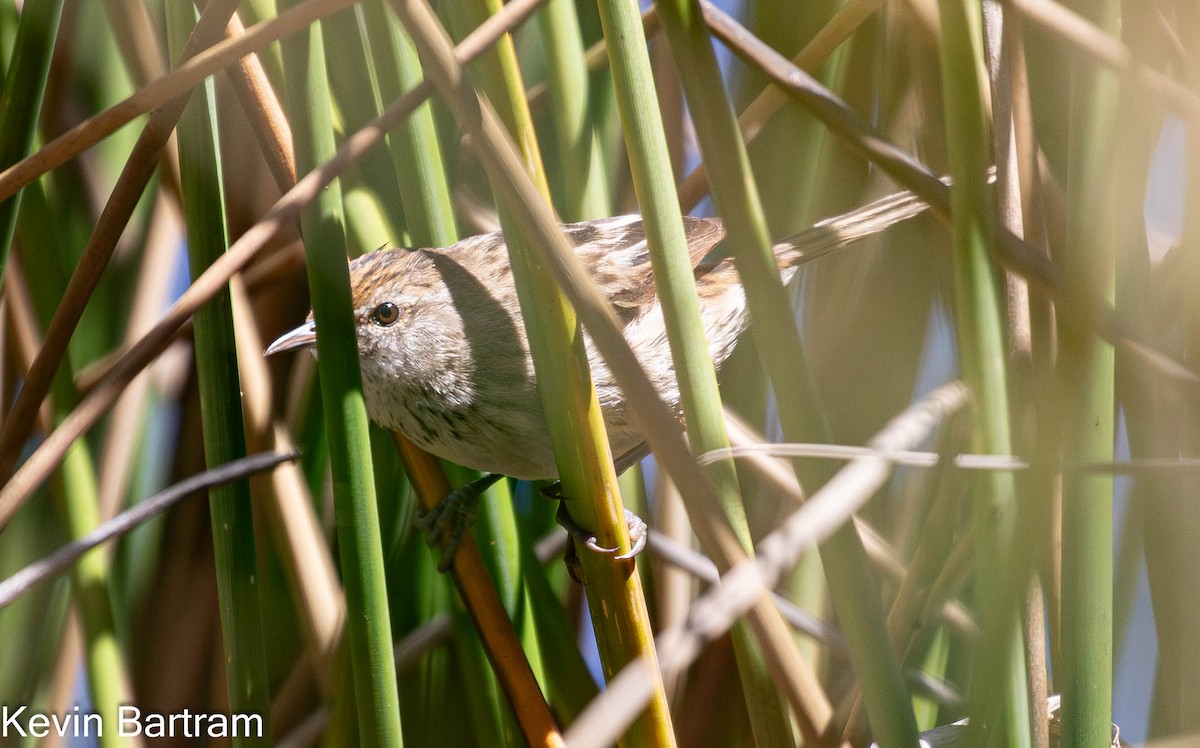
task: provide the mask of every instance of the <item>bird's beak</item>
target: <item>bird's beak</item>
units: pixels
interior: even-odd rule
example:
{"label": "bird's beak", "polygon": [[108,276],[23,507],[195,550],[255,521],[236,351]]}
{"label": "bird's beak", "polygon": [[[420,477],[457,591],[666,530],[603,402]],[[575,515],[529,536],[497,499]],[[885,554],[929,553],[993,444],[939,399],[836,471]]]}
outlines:
{"label": "bird's beak", "polygon": [[277,353],[311,347],[316,344],[316,333],[315,322],[311,320],[276,339],[263,353],[266,357]]}

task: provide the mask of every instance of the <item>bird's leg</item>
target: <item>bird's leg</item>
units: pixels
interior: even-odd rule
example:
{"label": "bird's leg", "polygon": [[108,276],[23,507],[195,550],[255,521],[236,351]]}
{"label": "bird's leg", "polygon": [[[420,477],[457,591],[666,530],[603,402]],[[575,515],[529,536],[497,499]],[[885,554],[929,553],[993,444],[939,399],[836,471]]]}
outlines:
{"label": "bird's leg", "polygon": [[624,510],[626,522],[632,548],[628,553],[615,555],[619,549],[600,546],[596,535],[581,526],[572,519],[566,509],[567,497],[562,494],[560,482],[556,482],[540,491],[544,497],[560,501],[556,515],[556,522],[568,531],[569,543],[564,560],[573,579],[581,581],[576,572],[578,557],[575,551],[575,540],[579,541],[591,551],[612,556],[619,561],[633,558],[642,552],[646,546],[648,535],[647,523],[629,509]]}
{"label": "bird's leg", "polygon": [[427,545],[432,548],[438,545],[441,549],[441,556],[437,567],[439,572],[445,572],[450,568],[455,554],[461,544],[464,534],[471,526],[477,514],[481,495],[503,476],[493,472],[453,490],[431,510],[416,520],[418,527],[425,532]]}

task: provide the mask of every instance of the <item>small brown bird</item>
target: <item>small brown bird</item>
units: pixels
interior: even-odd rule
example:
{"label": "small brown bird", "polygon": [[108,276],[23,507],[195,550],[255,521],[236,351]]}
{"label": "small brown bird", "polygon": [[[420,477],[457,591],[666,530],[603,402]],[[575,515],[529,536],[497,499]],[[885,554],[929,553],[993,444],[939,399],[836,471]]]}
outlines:
{"label": "small brown bird", "polygon": [[[551,479],[557,474],[503,234],[495,232],[465,239],[448,248],[376,251],[350,262],[352,292],[364,391],[369,417],[387,428],[397,430],[431,454],[488,473],[526,479]],[[678,413],[680,398],[641,218],[629,215],[561,226],[576,252],[616,310],[627,340],[664,400]],[[684,226],[712,362],[719,368],[731,353],[748,320],[744,290],[731,259],[703,260],[726,235],[720,220],[687,217]],[[786,281],[799,263],[827,253],[924,210],[924,204],[905,192],[817,225],[774,246],[777,263]],[[587,354],[612,451],[620,471],[644,454],[644,439],[608,366],[588,339]],[[312,320],[279,338],[266,350],[270,354],[314,345],[317,331]]]}

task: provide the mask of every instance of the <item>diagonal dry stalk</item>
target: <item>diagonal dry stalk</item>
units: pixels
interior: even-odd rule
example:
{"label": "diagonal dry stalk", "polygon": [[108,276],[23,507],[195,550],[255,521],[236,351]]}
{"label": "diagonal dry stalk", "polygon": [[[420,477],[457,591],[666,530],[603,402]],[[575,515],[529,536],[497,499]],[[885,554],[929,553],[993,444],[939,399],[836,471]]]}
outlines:
{"label": "diagonal dry stalk", "polygon": [[[840,44],[844,42],[883,5],[883,0],[855,0],[845,4],[792,60],[794,65],[812,74]],[[787,103],[787,97],[776,86],[769,86],[739,115],[739,126],[747,143],[755,139],[769,119]],[[708,175],[702,162],[682,180],[679,190],[681,204],[686,209],[693,209],[708,191]]]}

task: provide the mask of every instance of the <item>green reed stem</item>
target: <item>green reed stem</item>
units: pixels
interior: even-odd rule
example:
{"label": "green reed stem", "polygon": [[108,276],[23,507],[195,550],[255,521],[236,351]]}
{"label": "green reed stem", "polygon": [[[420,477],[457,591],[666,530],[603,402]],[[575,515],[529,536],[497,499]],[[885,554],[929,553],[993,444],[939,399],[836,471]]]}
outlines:
{"label": "green reed stem", "polygon": [[[431,103],[425,102],[389,134],[388,142],[399,187],[406,226],[415,247],[442,247],[452,245],[458,238],[442,150],[434,123]],[[423,77],[416,49],[393,15],[384,9],[383,0],[371,0],[362,4],[379,89],[384,102],[393,100],[420,83]]]}
{"label": "green reed stem", "polygon": [[[672,48],[708,172],[712,177],[712,194],[717,210],[723,219],[746,291],[754,334],[776,394],[785,437],[791,441],[832,441],[822,414],[793,316],[771,248],[772,244],[734,112],[727,97],[700,5],[696,0],[676,0],[659,9]],[[875,737],[881,745],[913,745],[916,741],[916,729],[907,688],[895,656],[888,645],[882,606],[860,541],[852,525],[844,525],[821,546],[822,558],[830,585],[830,594],[844,631]],[[804,485],[819,485],[818,472],[799,469]]]}
{"label": "green reed stem", "polygon": [[[302,216],[301,227],[305,241],[309,282],[317,330],[318,369],[329,444],[338,540],[346,596],[348,633],[361,740],[365,744],[385,746],[401,745],[397,683],[392,661],[390,614],[387,603],[383,555],[371,462],[367,418],[363,396],[342,219],[341,193],[334,181]],[[320,24],[315,24],[282,42],[288,93],[288,109],[295,142],[297,170],[302,175],[330,158],[335,151]]]}
{"label": "green reed stem", "polygon": [[[28,0],[22,10],[0,100],[0,169],[7,167],[28,155],[34,139],[64,0]],[[13,238],[20,201],[19,192],[10,199],[0,202],[0,280],[2,280]]]}
{"label": "green reed stem", "polygon": [[[1115,298],[1115,191],[1111,157],[1116,145],[1116,114],[1120,88],[1116,76],[1089,63],[1072,65],[1067,183],[1067,242],[1061,260],[1068,295],[1056,308],[1060,349],[1058,388],[1062,402],[1072,403],[1063,450],[1067,464],[1106,463],[1113,460],[1115,423],[1114,390],[1115,362],[1113,349],[1094,336],[1079,298],[1082,288],[1110,302]],[[1113,475],[1076,473],[1063,478],[1062,559],[1062,669],[1055,672],[1056,684],[1063,694],[1061,746],[1075,748],[1110,744],[1112,719]],[[1087,16],[1109,35],[1120,37],[1120,0],[1084,4]]]}
{"label": "green reed stem", "polygon": [[[987,89],[983,52],[982,20],[976,3],[957,0],[940,4],[943,29],[940,48],[951,177],[952,229],[955,242],[955,307],[960,358],[965,380],[973,392],[978,416],[974,437],[974,449],[986,454],[1009,454],[1011,450],[1005,344],[1002,327],[997,268],[991,260],[995,250],[994,201],[986,173],[993,159],[984,102]],[[1013,475],[1005,471],[990,472],[976,490],[974,517],[984,625],[984,635],[972,680],[972,730],[986,729],[988,745],[1028,745],[1030,733],[1027,690],[1020,624],[1021,596],[1000,599],[990,591],[1004,589],[1003,585],[987,583],[987,578],[1006,569],[1005,553],[1012,543],[1016,516]]]}
{"label": "green reed stem", "polygon": [[[82,624],[84,640],[84,658],[90,696],[95,710],[107,724],[115,724],[119,706],[128,702],[131,693],[125,660],[116,631],[112,593],[111,566],[108,555],[100,548],[82,556],[71,569],[71,590]],[[54,230],[54,224],[39,212],[36,216],[23,213],[21,219],[22,259],[35,312],[43,325],[48,323],[61,296],[65,282],[61,269],[65,254],[61,239]],[[90,533],[101,521],[96,473],[89,446],[85,440],[77,440],[68,450],[52,484],[57,497],[61,497],[61,509],[69,536],[76,539]],[[74,369],[69,359],[65,359],[51,383],[52,414],[56,424],[79,402],[74,384]],[[128,741],[112,730],[99,737],[103,746],[127,745]],[[44,207],[44,195],[31,193],[24,210]],[[40,192],[40,184],[30,188]]]}
{"label": "green reed stem", "polygon": [[[71,572],[72,593],[82,619],[85,641],[85,658],[90,694],[96,712],[101,714],[106,724],[114,724],[120,706],[128,702],[131,695],[123,655],[114,625],[112,602],[109,558],[104,549],[97,548],[82,556],[74,565]],[[101,523],[94,465],[88,447],[80,440],[71,446],[59,471],[69,532],[73,539],[87,535]],[[98,737],[102,747],[130,745],[130,741],[113,730],[108,730]]]}
{"label": "green reed stem", "polygon": [[[344,131],[349,132],[357,131],[383,111],[376,78],[373,74],[374,50],[367,42],[360,23],[361,7],[350,7],[322,21],[330,93],[336,103]],[[370,155],[361,161],[357,170],[368,194],[375,198],[370,204],[377,209],[378,216],[370,216],[369,226],[382,218],[386,226],[386,234],[369,238],[358,247],[351,246],[355,254],[373,249],[384,243],[397,243],[403,235],[405,225],[396,175],[388,162],[385,143],[375,147]],[[356,215],[347,204],[347,226],[364,224],[362,211]],[[342,192],[349,192],[349,178]]]}
{"label": "green reed stem", "polygon": [[[235,736],[234,745],[271,744],[270,700],[251,499],[248,482],[240,481],[210,490],[210,510],[229,699],[232,713],[261,715],[265,731],[256,738]],[[188,234],[188,256],[193,279],[223,254],[228,245],[220,157],[217,144],[215,88],[211,78],[190,98],[178,125],[181,183]],[[206,464],[211,468],[247,455],[230,294],[225,290],[195,315],[194,332]],[[176,0],[168,5],[169,40],[173,56],[177,58],[195,24],[195,5],[187,0]]]}
{"label": "green reed stem", "polygon": [[537,17],[541,41],[546,54],[547,81],[553,112],[564,201],[560,212],[565,221],[578,221],[603,217],[610,214],[608,187],[602,153],[596,138],[596,124],[592,110],[590,90],[590,76],[577,13],[573,0],[546,0]]}
{"label": "green reed stem", "polygon": [[[697,453],[729,447],[719,390],[701,316],[693,269],[683,228],[662,117],[657,101],[641,18],[634,5],[606,0],[599,3],[617,99],[652,263],[693,450]],[[741,684],[754,735],[762,745],[794,743],[791,724],[781,692],[772,682],[762,655],[755,646],[747,623],[735,626],[733,639]],[[753,554],[752,543],[732,459],[710,465],[706,471],[717,493],[725,517],[746,553]],[[674,10],[659,5],[664,21]]]}
{"label": "green reed stem", "polygon": [[[389,146],[412,244],[421,247],[440,247],[452,245],[458,238],[442,152],[431,107],[427,101],[389,135]],[[519,631],[521,647],[533,670],[542,681],[538,644],[522,601],[525,594],[521,579],[521,556],[514,509],[508,482],[500,482],[489,489],[481,498],[480,515],[475,529],[482,537],[479,547],[480,555],[496,583],[502,602],[512,621],[496,621],[495,626],[515,626]],[[365,3],[363,9],[379,86],[384,98],[394,98],[421,82],[424,77],[415,47],[394,15],[384,8],[382,0]],[[487,726],[511,723],[502,704],[490,699],[488,711],[495,713]],[[481,689],[497,692],[498,686],[493,674],[485,670],[476,675]],[[464,470],[455,477],[459,483],[465,483],[479,476]],[[463,662],[468,668],[480,664],[472,660]],[[472,642],[467,645],[477,650],[478,645]]]}

